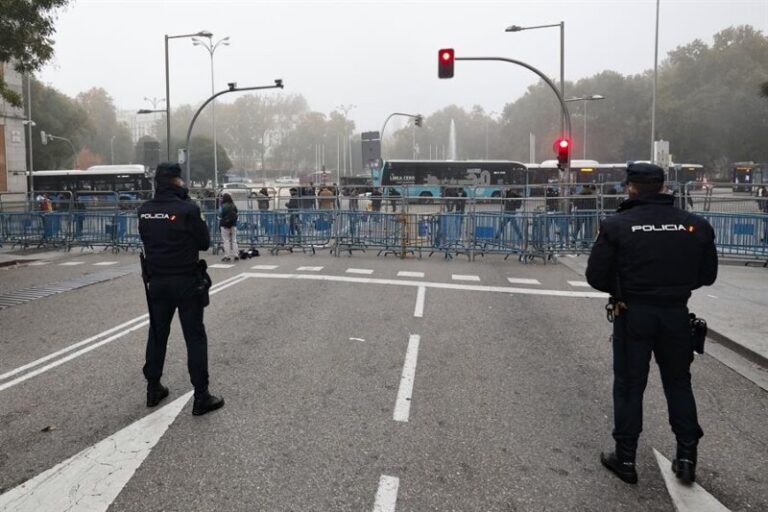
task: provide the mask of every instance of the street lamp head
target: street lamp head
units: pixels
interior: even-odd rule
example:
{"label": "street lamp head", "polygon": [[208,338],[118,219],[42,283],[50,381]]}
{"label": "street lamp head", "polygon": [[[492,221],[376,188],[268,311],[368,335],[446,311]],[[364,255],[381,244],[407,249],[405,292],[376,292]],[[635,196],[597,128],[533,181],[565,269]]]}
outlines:
{"label": "street lamp head", "polygon": [[605,96],[598,94],[594,94],[589,97],[590,100],[600,100],[605,99]]}
{"label": "street lamp head", "polygon": [[507,27],[505,30],[505,32],[518,32],[524,30],[523,27],[515,25],[514,25]]}
{"label": "street lamp head", "polygon": [[199,37],[205,37],[209,38],[213,37],[213,34],[211,32],[207,31],[203,30],[205,31],[201,31],[196,34],[195,35]]}
{"label": "street lamp head", "polygon": [[283,80],[281,79],[275,79],[274,82],[276,87],[283,88]]}

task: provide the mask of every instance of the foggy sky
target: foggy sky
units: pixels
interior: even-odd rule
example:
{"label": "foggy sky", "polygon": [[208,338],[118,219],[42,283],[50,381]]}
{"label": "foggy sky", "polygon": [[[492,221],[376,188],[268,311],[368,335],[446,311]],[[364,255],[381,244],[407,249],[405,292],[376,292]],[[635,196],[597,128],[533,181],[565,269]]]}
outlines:
{"label": "foggy sky", "polygon": [[[95,86],[105,87],[121,109],[152,108],[143,98],[165,96],[163,36],[209,30],[216,40],[229,35],[232,45],[218,49],[215,58],[216,91],[235,81],[241,86],[271,84],[276,77],[285,80],[285,92],[304,94],[311,109],[327,113],[340,105],[357,105],[348,114],[359,130],[378,130],[384,118],[394,110],[427,114],[453,103],[469,108],[478,103],[488,112],[501,112],[505,103],[516,100],[537,78],[531,72],[508,64],[457,62],[454,80],[437,80],[437,49],[454,46],[457,56],[500,56],[526,61],[556,79],[559,75],[559,30],[554,28],[505,34],[507,25],[540,25],[566,21],[566,80],[576,80],[607,69],[630,75],[653,67],[655,0],[489,1],[369,1],[139,0],[76,0],[58,18],[54,60],[43,71],[39,78],[71,96]],[[660,61],[668,51],[699,37],[710,45],[714,33],[729,26],[747,24],[768,33],[768,0],[661,0]],[[172,107],[187,103],[198,104],[210,95],[210,59],[206,51],[185,38],[170,41]],[[238,93],[223,97],[222,101],[233,101]]]}

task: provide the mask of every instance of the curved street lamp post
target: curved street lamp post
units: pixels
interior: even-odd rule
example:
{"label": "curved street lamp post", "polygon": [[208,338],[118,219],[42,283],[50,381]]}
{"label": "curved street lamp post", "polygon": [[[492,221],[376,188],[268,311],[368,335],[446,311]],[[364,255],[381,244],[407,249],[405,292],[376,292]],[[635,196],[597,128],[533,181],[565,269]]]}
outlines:
{"label": "curved street lamp post", "polygon": [[203,103],[196,112],[191,121],[187,132],[184,152],[184,163],[185,165],[184,180],[187,184],[191,184],[190,152],[189,151],[190,139],[195,122],[202,111],[207,105],[218,97],[224,94],[235,92],[257,90],[272,89],[276,88],[283,89],[284,85],[282,79],[274,79],[274,85],[245,87],[238,88],[236,82],[230,82],[227,89],[214,94]]}

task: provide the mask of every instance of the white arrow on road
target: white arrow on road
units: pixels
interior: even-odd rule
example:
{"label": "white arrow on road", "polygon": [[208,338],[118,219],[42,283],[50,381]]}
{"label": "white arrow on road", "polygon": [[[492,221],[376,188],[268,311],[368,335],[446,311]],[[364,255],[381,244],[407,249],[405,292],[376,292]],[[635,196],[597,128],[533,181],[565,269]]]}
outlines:
{"label": "white arrow on road", "polygon": [[654,454],[663,476],[669,493],[677,512],[729,512],[729,510],[703,488],[697,484],[688,486],[681,483],[671,469],[671,462],[654,448]]}
{"label": "white arrow on road", "polygon": [[65,510],[96,512],[106,511],[186,404],[193,393],[190,391],[170,404],[124,428],[113,435],[0,496],[0,510],[10,512],[57,512]]}

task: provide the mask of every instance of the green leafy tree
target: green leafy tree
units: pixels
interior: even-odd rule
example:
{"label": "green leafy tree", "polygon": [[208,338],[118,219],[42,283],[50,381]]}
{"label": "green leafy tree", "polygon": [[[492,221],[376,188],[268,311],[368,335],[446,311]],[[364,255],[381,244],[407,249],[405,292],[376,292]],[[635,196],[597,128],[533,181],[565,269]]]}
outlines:
{"label": "green leafy tree", "polygon": [[[55,11],[69,3],[69,0],[3,0],[0,4],[0,63],[7,62],[12,62],[16,71],[23,74],[34,73],[53,57],[53,42],[55,15]],[[7,87],[2,75],[0,75],[0,97],[17,107],[21,106],[21,95]]]}
{"label": "green leafy tree", "polygon": [[[210,137],[197,135],[191,137],[189,150],[190,168],[190,174],[192,181],[198,184],[206,185],[214,180],[214,170],[213,141]],[[232,163],[226,151],[220,144],[217,144],[217,153],[219,176],[220,182],[223,182],[222,177],[225,172],[232,168]],[[174,155],[177,155],[180,148],[183,148],[184,142],[179,140],[171,142],[174,149]]]}
{"label": "green leafy tree", "polygon": [[39,131],[70,139],[78,152],[83,148],[91,133],[93,128],[87,113],[84,108],[75,101],[54,88],[32,80],[32,108],[35,115],[34,119],[36,124],[33,138],[34,162],[36,170],[49,169],[70,169],[74,164],[71,147],[63,141],[53,141],[43,146]]}
{"label": "green leafy tree", "polygon": [[93,88],[85,92],[78,94],[76,100],[86,111],[91,122],[92,129],[89,133],[86,143],[93,153],[101,156],[103,162],[118,164],[129,163],[134,155],[134,147],[128,127],[123,123],[117,123],[117,112],[112,99],[104,88]]}

